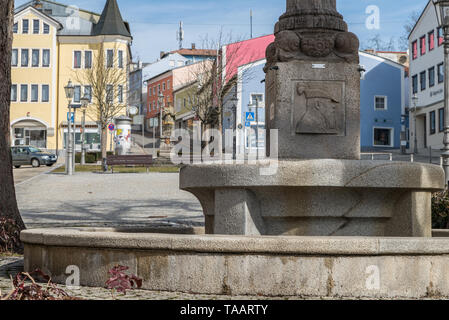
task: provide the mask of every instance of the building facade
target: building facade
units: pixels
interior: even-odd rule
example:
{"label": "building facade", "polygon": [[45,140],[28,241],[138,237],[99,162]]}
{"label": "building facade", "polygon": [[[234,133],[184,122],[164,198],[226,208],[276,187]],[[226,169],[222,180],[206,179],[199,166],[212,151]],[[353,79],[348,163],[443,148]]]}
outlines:
{"label": "building facade", "polygon": [[[132,39],[128,24],[123,21],[116,0],[107,0],[104,10],[101,15],[54,2],[43,0],[34,0],[16,8],[14,18],[12,61],[11,128],[12,145],[29,145],[59,153],[64,150],[68,119],[68,102],[64,88],[71,79],[75,87],[75,93],[72,103],[76,105],[85,94],[92,99],[89,108],[93,108],[95,102],[92,96],[91,83],[77,83],[76,78],[82,78],[83,71],[93,68],[99,50],[104,50],[104,55],[107,60],[107,67],[116,68],[128,78],[131,55],[130,47]],[[100,134],[97,122],[89,119],[86,123],[86,142],[90,150],[100,150]],[[123,104],[126,104],[128,88],[127,80],[110,91],[114,93],[114,99],[122,99]],[[81,115],[79,111],[75,116],[77,149],[80,150],[81,140]]]}
{"label": "building facade", "polygon": [[403,115],[405,115],[406,98],[405,79],[405,67],[402,65],[391,60],[365,52],[360,52],[360,64],[365,70],[361,78],[361,96],[360,105],[361,127],[361,147],[363,151],[376,151],[380,149],[401,149],[401,133],[404,129],[401,120]]}
{"label": "building facade", "polygon": [[433,2],[429,1],[422,14],[409,36],[409,49],[411,54],[410,63],[410,82],[409,86],[410,90],[410,149],[413,153],[416,148],[418,152],[422,153],[427,152],[427,148],[438,149],[443,148],[444,122],[444,51],[442,30],[438,25],[436,13]]}

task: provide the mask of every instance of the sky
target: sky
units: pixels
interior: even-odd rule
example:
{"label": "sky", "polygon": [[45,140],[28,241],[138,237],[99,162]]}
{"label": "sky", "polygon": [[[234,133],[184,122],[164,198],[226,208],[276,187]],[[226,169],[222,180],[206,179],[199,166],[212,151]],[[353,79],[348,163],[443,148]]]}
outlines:
{"label": "sky", "polygon": [[[190,47],[193,42],[199,49],[219,38],[220,31],[226,39],[237,40],[250,38],[250,10],[253,10],[253,36],[257,37],[273,33],[274,25],[285,11],[285,0],[229,0],[223,1],[213,0],[117,0],[124,20],[130,23],[133,39],[132,47],[134,60],[140,59],[145,62],[153,62],[158,59],[161,51],[169,51],[178,49],[176,34],[179,27],[179,22],[183,20],[185,36],[183,47]],[[337,9],[344,17],[351,31],[358,35],[363,49],[372,46],[370,40],[378,35],[384,43],[393,43],[396,50],[400,49],[399,40],[404,34],[404,26],[413,12],[421,12],[429,0],[337,0]],[[101,13],[106,0],[56,0],[56,1],[88,10]],[[374,29],[368,29],[365,22],[375,11],[365,12],[373,6],[378,8],[379,25],[371,24]],[[23,4],[27,0],[15,0],[16,6]]]}

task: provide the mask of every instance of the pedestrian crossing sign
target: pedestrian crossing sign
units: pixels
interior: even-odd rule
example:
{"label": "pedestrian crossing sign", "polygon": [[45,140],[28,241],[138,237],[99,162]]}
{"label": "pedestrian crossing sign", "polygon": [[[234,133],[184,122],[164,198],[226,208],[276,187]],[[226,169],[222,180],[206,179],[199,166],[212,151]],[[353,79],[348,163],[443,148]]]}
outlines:
{"label": "pedestrian crossing sign", "polygon": [[246,122],[254,122],[255,120],[255,116],[254,112],[247,112],[246,115]]}

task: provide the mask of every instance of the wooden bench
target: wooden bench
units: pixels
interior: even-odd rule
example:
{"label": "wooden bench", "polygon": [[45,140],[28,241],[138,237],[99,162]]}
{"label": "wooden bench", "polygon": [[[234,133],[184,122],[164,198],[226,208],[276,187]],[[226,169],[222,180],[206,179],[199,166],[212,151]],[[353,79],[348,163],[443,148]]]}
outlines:
{"label": "wooden bench", "polygon": [[107,157],[107,166],[110,166],[112,170],[112,173],[114,173],[113,168],[115,166],[135,166],[139,165],[141,166],[145,166],[147,170],[147,174],[149,172],[149,168],[152,164],[153,163],[153,159],[151,155],[128,155],[120,156],[112,155]]}

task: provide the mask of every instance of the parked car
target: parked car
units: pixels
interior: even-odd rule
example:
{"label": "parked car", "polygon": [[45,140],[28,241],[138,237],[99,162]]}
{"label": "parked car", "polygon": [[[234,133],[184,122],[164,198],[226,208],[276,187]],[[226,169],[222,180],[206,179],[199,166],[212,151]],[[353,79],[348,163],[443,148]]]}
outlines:
{"label": "parked car", "polygon": [[53,166],[57,161],[57,155],[46,152],[34,147],[28,146],[18,146],[11,148],[13,165],[15,168],[19,168],[23,165],[31,165],[35,168],[42,166],[40,165],[45,165],[49,167]]}

